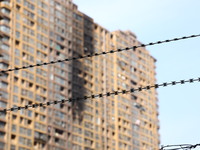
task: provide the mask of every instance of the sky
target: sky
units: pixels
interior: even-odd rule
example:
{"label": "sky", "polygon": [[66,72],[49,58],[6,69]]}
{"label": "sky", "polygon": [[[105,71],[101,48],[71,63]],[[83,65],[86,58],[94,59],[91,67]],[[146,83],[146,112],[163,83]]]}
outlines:
{"label": "sky", "polygon": [[[78,5],[79,10],[92,17],[94,21],[111,31],[118,30],[130,30],[136,34],[139,41],[145,44],[151,42],[196,34],[200,34],[200,0],[86,0],[74,0],[74,3]],[[159,107],[160,132],[161,138],[161,145],[182,144],[193,144],[200,143],[200,83],[197,83],[173,86],[158,89]],[[167,81],[171,81],[185,79],[200,77],[200,37],[198,38],[190,39],[153,46],[146,48],[150,51],[151,55],[157,59],[156,67],[157,76],[157,82],[160,83]]]}

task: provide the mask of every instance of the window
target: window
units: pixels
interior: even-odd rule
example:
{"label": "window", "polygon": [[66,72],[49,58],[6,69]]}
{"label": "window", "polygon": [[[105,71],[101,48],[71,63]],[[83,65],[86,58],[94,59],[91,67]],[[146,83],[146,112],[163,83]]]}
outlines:
{"label": "window", "polygon": [[[5,133],[0,131],[0,139],[4,139],[5,135]],[[1,142],[0,144],[0,149],[1,147]]]}
{"label": "window", "polygon": [[20,37],[20,32],[16,31],[15,36],[18,40]]}
{"label": "window", "polygon": [[40,34],[37,34],[37,39],[42,42],[47,43],[48,43],[48,41],[47,37],[44,36]]}
{"label": "window", "polygon": [[43,10],[38,8],[38,14],[43,17],[47,18],[48,16],[48,14],[44,11]]}
{"label": "window", "polygon": [[1,83],[0,81],[0,88],[2,88],[7,89],[8,85],[8,83],[2,81]]}
{"label": "window", "polygon": [[46,117],[44,115],[40,115],[39,117],[40,121],[44,121],[42,122],[46,121]]}
{"label": "window", "polygon": [[16,103],[18,102],[18,96],[14,95],[13,98],[13,102]]}
{"label": "window", "polygon": [[11,145],[11,150],[16,150],[16,147],[13,145]]}
{"label": "window", "polygon": [[31,129],[26,128],[22,127],[20,127],[20,134],[26,135],[27,136],[31,136],[32,134]]}
{"label": "window", "polygon": [[23,36],[23,41],[27,41],[26,42],[34,45],[35,43],[34,39],[28,36],[24,35]]}
{"label": "window", "polygon": [[28,110],[28,117],[32,117],[32,111],[30,110]]}
{"label": "window", "polygon": [[64,128],[66,128],[66,123],[63,121],[57,120],[55,119],[53,123],[54,125]]}
{"label": "window", "polygon": [[20,65],[20,60],[17,58],[15,58],[15,65]]}
{"label": "window", "polygon": [[78,127],[73,126],[73,130],[75,133],[82,134],[82,129]]}
{"label": "window", "polygon": [[0,107],[2,108],[6,108],[7,104],[6,102],[0,101]]}
{"label": "window", "polygon": [[37,21],[40,25],[41,24],[48,26],[48,22],[44,19],[39,17],[37,17]]}
{"label": "window", "polygon": [[47,46],[39,42],[37,42],[37,48],[44,51],[47,51]]}
{"label": "window", "polygon": [[10,15],[10,10],[6,8],[2,8],[1,11],[3,14]]}
{"label": "window", "polygon": [[33,92],[25,89],[22,89],[21,92],[22,95],[25,96],[26,96],[32,99],[33,97]]}
{"label": "window", "polygon": [[17,49],[15,49],[15,54],[16,56],[20,56],[20,51]]}
{"label": "window", "polygon": [[23,23],[31,27],[35,26],[34,25],[34,22],[26,18],[23,18]]}
{"label": "window", "polygon": [[59,11],[60,10],[55,10],[55,16],[61,19],[65,18],[64,14]]}
{"label": "window", "polygon": [[5,44],[1,44],[0,48],[4,50],[9,51],[10,47],[9,46]]}
{"label": "window", "polygon": [[40,123],[36,122],[35,123],[34,127],[37,129],[44,131],[46,130],[46,126]]}
{"label": "window", "polygon": [[57,138],[55,138],[54,142],[57,144],[64,146],[66,145],[65,141],[61,139]]}
{"label": "window", "polygon": [[33,74],[32,74],[28,72],[23,70],[22,72],[22,76],[31,80],[34,80],[34,78]]}
{"label": "window", "polygon": [[3,129],[5,128],[6,123],[5,122],[1,122],[0,120],[0,128]]}
{"label": "window", "polygon": [[36,83],[44,85],[47,85],[47,81],[44,79],[37,76],[36,79]]}
{"label": "window", "polygon": [[48,34],[48,30],[44,27],[39,25],[37,25],[37,30],[45,34]]}
{"label": "window", "polygon": [[3,98],[8,99],[8,93],[3,91],[0,91],[0,97]]}
{"label": "window", "polygon": [[73,141],[80,143],[84,142],[83,141],[82,137],[74,135],[73,136]]}
{"label": "window", "polygon": [[55,111],[55,116],[61,119],[65,119],[66,118],[66,114],[62,112],[58,111]]}
{"label": "window", "polygon": [[19,137],[19,144],[25,145],[31,147],[32,143],[33,142],[29,139],[23,137]]}
{"label": "window", "polygon": [[19,147],[19,150],[30,150],[22,147]]}
{"label": "window", "polygon": [[[33,55],[34,51],[34,48],[29,45],[25,44],[23,44],[23,49],[27,51],[28,52],[32,53]],[[19,52],[19,54],[20,54],[20,53]]]}
{"label": "window", "polygon": [[12,132],[16,132],[16,125],[13,124],[12,127]]}
{"label": "window", "polygon": [[55,81],[60,84],[65,85],[67,84],[66,79],[64,79],[60,77],[55,76]]}
{"label": "window", "polygon": [[24,53],[23,51],[22,56],[23,54],[23,59],[27,60],[31,62],[34,62],[34,57],[28,54],[29,53]]}
{"label": "window", "polygon": [[39,57],[43,59],[44,59],[48,56],[46,54],[40,51],[37,51],[37,57]]}
{"label": "window", "polygon": [[40,0],[38,0],[38,3],[37,3],[39,7],[44,8],[42,9],[47,9],[48,7],[45,3]]}
{"label": "window", "polygon": [[14,93],[18,93],[19,89],[18,90],[18,86],[15,85],[13,91]]}
{"label": "window", "polygon": [[34,19],[35,16],[34,13],[31,12],[25,9],[24,10],[24,15],[25,15],[31,18],[32,19]]}
{"label": "window", "polygon": [[5,145],[3,142],[0,142],[0,149],[4,149]]}
{"label": "window", "polygon": [[32,10],[36,9],[35,8],[35,6],[28,1],[26,0],[24,0],[24,6]]}
{"label": "window", "polygon": [[31,29],[25,26],[23,26],[23,31],[29,35],[30,35],[34,36],[35,34],[34,30]]}
{"label": "window", "polygon": [[39,132],[35,132],[34,137],[37,139],[39,139],[43,141],[47,141],[48,138],[47,135],[44,134]]}

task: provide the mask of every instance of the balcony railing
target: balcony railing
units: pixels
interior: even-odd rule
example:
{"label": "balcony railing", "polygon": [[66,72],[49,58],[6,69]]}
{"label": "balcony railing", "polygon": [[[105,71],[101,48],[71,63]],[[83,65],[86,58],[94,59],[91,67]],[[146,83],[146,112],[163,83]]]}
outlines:
{"label": "balcony railing", "polygon": [[10,34],[10,28],[6,26],[2,25],[0,25],[0,31],[7,33],[5,34]]}
{"label": "balcony railing", "polygon": [[1,44],[3,45],[0,45],[0,49],[7,51],[11,50],[9,49],[11,48],[7,45],[5,44]]}
{"label": "balcony railing", "polygon": [[5,19],[1,19],[3,20],[0,20],[0,24],[4,24],[9,25],[10,21]]}
{"label": "balcony railing", "polygon": [[8,84],[4,82],[0,82],[0,88],[5,89],[7,89],[8,85]]}
{"label": "balcony railing", "polygon": [[4,99],[8,99],[8,93],[6,92],[1,91],[0,94],[0,99],[3,98]]}
{"label": "balcony railing", "polygon": [[0,61],[4,60],[9,61],[10,57],[7,55],[2,55],[4,56],[0,56]]}
{"label": "balcony railing", "polygon": [[8,79],[8,74],[3,74],[2,76],[1,74],[1,79],[6,80]]}
{"label": "balcony railing", "polygon": [[6,9],[7,8],[2,8],[1,11],[2,14],[9,16],[10,14],[10,10]]}
{"label": "balcony railing", "polygon": [[6,114],[4,112],[0,112],[0,119],[5,119],[6,118]]}
{"label": "balcony railing", "polygon": [[0,65],[0,69],[8,69],[9,65],[5,63],[2,63],[1,61]]}
{"label": "balcony railing", "polygon": [[0,2],[0,3],[2,6],[4,5],[9,6],[11,5],[9,1],[4,1]]}

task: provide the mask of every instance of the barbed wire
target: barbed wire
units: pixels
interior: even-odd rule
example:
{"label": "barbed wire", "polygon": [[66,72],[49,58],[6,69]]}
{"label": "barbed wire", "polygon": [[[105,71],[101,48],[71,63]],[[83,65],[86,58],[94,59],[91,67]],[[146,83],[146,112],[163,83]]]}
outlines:
{"label": "barbed wire", "polygon": [[49,62],[39,63],[31,65],[24,66],[20,67],[17,67],[9,69],[1,70],[0,73],[4,73],[13,71],[18,70],[26,69],[36,67],[48,65],[58,63],[65,62],[69,61],[82,59],[85,58],[94,57],[102,55],[110,54],[118,52],[126,51],[130,50],[134,50],[141,47],[151,46],[160,44],[167,43],[175,41],[179,41],[180,40],[193,38],[198,37],[200,36],[200,34],[195,34],[197,35],[184,36],[179,38],[175,38],[161,41],[153,42],[151,42],[147,44],[142,44],[138,46],[127,47],[125,48],[115,50],[111,50],[106,52],[96,53],[92,53],[87,55],[75,57],[62,59],[51,61]]}
{"label": "barbed wire", "polygon": [[194,144],[196,145],[188,144],[181,144],[177,145],[171,145],[163,146],[159,149],[162,150],[181,150],[179,149],[186,150],[190,150],[195,148],[199,146],[200,146],[200,144]]}
{"label": "barbed wire", "polygon": [[200,77],[195,79],[194,78],[187,80],[174,81],[170,82],[165,82],[161,84],[148,85],[148,86],[136,88],[137,89],[132,88],[128,90],[114,91],[105,93],[95,94],[88,96],[84,96],[79,98],[63,99],[54,101],[50,101],[43,103],[37,103],[23,106],[19,106],[6,109],[7,108],[3,109],[5,108],[0,109],[0,112],[14,111],[18,111],[19,110],[32,108],[43,107],[58,104],[75,101],[85,100],[97,98],[108,97],[113,95],[114,96],[120,94],[124,94],[133,93],[137,91],[139,92],[145,90],[149,90],[153,88],[157,89],[157,88],[161,87],[165,87],[171,85],[173,86],[179,84],[192,83],[196,82],[200,82]]}

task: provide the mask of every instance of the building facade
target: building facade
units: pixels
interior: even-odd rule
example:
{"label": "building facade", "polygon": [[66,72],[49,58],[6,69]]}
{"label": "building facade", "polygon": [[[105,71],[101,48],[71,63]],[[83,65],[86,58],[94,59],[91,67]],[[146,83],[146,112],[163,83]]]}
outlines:
{"label": "building facade", "polygon": [[[59,104],[47,107],[3,113],[0,116],[0,149],[21,150],[97,150],[157,150],[159,146],[159,139],[158,102],[156,90],[152,90],[123,95],[113,96],[84,101],[74,101],[64,104]],[[78,10],[77,6],[70,0],[0,0],[0,69],[15,68],[22,66],[79,56],[132,46],[140,44],[135,35],[129,31],[120,31],[110,32],[93,21],[93,19]],[[64,62],[46,66],[14,71],[0,75],[0,107],[3,108],[63,99],[80,97],[93,94],[140,87],[156,83],[155,73],[155,60],[144,47],[129,51],[82,59],[68,62]]]}

